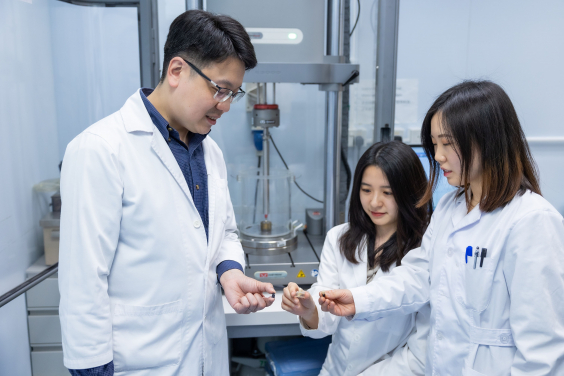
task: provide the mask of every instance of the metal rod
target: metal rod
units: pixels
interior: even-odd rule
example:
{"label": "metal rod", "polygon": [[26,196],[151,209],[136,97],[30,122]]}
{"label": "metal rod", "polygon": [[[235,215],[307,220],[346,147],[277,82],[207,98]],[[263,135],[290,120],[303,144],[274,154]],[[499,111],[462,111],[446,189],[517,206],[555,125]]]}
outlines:
{"label": "metal rod", "polygon": [[276,83],[273,83],[272,88],[273,95],[273,99],[272,103],[275,104],[276,104]]}
{"label": "metal rod", "polygon": [[398,35],[399,15],[399,0],[385,0],[379,2],[378,14],[376,71],[375,94],[375,106],[374,139],[376,142],[381,141],[389,141],[394,139],[395,96],[396,90],[397,62]]}
{"label": "metal rod", "polygon": [[[326,117],[327,125],[325,137],[325,175],[324,182],[325,230],[327,232],[332,228],[340,223],[340,204],[339,200],[340,168],[341,134],[342,120],[342,85],[338,85],[335,91],[328,91],[326,94]],[[344,26],[344,14],[343,10],[344,0],[328,0],[328,7],[327,34],[327,55],[340,56],[343,54],[344,42],[343,36]]]}
{"label": "metal rod", "polygon": [[0,308],[6,304],[40,283],[47,278],[54,274],[58,272],[58,262],[37,275],[25,281],[13,289],[4,294],[0,298]]}
{"label": "metal rod", "polygon": [[198,9],[203,9],[203,0],[186,0],[186,8],[187,10]]}
{"label": "metal rod", "polygon": [[342,91],[328,91],[326,94],[326,114],[327,124],[325,142],[326,161],[325,170],[325,200],[325,231],[327,232],[332,228],[340,223],[339,187],[340,177],[340,156],[342,113]]}
{"label": "metal rod", "polygon": [[263,131],[263,189],[264,187],[263,196],[263,205],[265,217],[263,220],[267,219],[270,210],[269,205],[269,156],[269,128],[265,127]]}

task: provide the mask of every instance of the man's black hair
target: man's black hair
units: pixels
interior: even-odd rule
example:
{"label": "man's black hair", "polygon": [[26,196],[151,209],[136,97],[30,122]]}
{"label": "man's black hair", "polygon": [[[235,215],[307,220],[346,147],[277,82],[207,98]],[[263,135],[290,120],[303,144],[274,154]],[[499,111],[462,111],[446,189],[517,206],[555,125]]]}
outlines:
{"label": "man's black hair", "polygon": [[161,82],[164,82],[170,61],[175,57],[179,56],[185,58],[200,68],[204,68],[213,63],[220,63],[231,57],[237,58],[243,62],[246,70],[256,67],[257,61],[253,46],[245,29],[239,22],[232,18],[224,15],[218,15],[200,10],[189,10],[177,17],[171,24],[164,49],[164,58]]}

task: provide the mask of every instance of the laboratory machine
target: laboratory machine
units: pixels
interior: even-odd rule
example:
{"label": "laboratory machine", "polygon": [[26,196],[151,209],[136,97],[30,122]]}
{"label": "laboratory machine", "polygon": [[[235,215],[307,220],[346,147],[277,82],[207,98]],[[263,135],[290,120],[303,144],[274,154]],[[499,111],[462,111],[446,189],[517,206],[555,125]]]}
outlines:
{"label": "laboratory machine", "polygon": [[[256,0],[243,0],[235,2],[226,2],[219,0],[207,0],[205,9],[211,12],[228,15],[240,21],[251,37],[259,64],[245,75],[245,82],[251,85],[256,84],[256,101],[253,105],[250,128],[259,156],[259,167],[253,166],[237,172],[237,183],[241,185],[241,209],[237,219],[240,239],[247,257],[245,273],[250,277],[280,286],[293,282],[304,285],[315,283],[317,279],[321,251],[327,230],[340,223],[339,212],[339,196],[340,138],[342,115],[342,92],[344,86],[358,81],[358,65],[345,63],[343,52],[344,2],[327,2],[323,0],[272,2]],[[314,84],[319,85],[319,89],[326,92],[326,115],[324,197],[322,209],[301,208],[314,225],[310,235],[302,222],[297,221],[291,209],[292,187],[295,183],[295,177],[290,169],[278,169],[271,168],[271,155],[279,152],[272,140],[271,133],[281,124],[280,109],[276,101],[276,83]],[[271,96],[267,99],[267,92],[272,92]]]}

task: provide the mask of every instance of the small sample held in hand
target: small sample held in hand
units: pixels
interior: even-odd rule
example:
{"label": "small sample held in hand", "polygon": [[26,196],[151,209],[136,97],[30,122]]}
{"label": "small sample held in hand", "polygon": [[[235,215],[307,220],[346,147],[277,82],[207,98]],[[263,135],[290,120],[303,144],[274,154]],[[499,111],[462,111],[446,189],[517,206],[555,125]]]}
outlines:
{"label": "small sample held in hand", "polygon": [[300,289],[296,292],[296,296],[298,299],[302,299],[305,298],[305,292],[302,288],[298,288]]}

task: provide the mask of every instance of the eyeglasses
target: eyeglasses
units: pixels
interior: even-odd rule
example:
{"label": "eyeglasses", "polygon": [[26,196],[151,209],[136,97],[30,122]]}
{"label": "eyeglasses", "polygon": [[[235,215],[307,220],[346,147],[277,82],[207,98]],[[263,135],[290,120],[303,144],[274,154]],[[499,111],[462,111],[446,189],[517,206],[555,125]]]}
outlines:
{"label": "eyeglasses", "polygon": [[214,99],[220,102],[224,102],[230,98],[232,103],[236,103],[245,95],[245,91],[241,89],[235,93],[231,89],[221,87],[218,85],[208,77],[199,69],[191,63],[185,59],[183,59],[186,63],[202,77],[211,83],[216,87],[217,91],[214,95]]}

